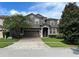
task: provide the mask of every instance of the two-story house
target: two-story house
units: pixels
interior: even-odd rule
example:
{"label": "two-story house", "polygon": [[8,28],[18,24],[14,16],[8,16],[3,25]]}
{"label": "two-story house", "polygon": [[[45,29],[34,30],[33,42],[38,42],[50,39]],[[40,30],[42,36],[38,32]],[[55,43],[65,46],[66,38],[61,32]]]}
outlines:
{"label": "two-story house", "polygon": [[[58,34],[57,27],[58,29],[58,19],[54,19],[45,17],[39,14],[35,14],[31,13],[32,14],[26,15],[30,17],[31,21],[28,21],[32,24],[32,28],[28,29],[24,32],[26,35],[24,36],[28,36],[41,37],[47,37],[49,35]],[[28,33],[29,34],[27,34],[27,33]]]}
{"label": "two-story house", "polygon": [[[25,16],[29,16],[30,20],[28,21],[30,25],[31,23],[32,27],[30,28],[26,28],[24,31],[24,37],[47,37],[49,35],[58,34],[57,27],[58,29],[58,19],[54,19],[45,17],[39,14],[34,14],[32,13]],[[1,31],[0,32],[2,33],[3,20],[4,20],[1,16],[0,18],[0,27]],[[2,34],[1,33],[1,35],[2,35]]]}

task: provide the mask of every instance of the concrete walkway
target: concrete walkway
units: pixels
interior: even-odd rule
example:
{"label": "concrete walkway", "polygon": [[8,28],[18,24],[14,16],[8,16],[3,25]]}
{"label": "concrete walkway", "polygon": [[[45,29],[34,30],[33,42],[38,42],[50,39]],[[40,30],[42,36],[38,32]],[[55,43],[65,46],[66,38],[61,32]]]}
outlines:
{"label": "concrete walkway", "polygon": [[34,49],[39,48],[47,48],[48,46],[40,39],[42,38],[23,38],[25,39],[20,39],[19,41],[14,44],[7,47],[6,48],[19,49],[29,49],[29,48],[33,49],[36,48]]}

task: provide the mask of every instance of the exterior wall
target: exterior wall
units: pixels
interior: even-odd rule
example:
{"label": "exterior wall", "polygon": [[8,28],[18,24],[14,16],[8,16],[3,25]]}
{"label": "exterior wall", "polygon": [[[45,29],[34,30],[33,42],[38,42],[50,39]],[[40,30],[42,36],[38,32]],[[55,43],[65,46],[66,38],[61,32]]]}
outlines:
{"label": "exterior wall", "polygon": [[0,25],[4,26],[3,25],[3,19],[0,19]]}
{"label": "exterior wall", "polygon": [[35,20],[35,24],[39,24],[39,19],[37,17]]}
{"label": "exterior wall", "polygon": [[0,19],[0,38],[3,38],[2,26],[3,26],[3,19]]}
{"label": "exterior wall", "polygon": [[[42,27],[40,32],[40,36],[43,37],[43,28],[46,27],[48,28],[48,35],[58,34],[57,28],[58,26],[58,20],[52,20],[54,19],[50,20],[47,20],[46,24],[49,25],[50,25],[50,27],[48,26],[44,26]],[[44,22],[43,23],[44,25]]]}
{"label": "exterior wall", "polygon": [[57,29],[58,28],[52,28],[52,33],[50,34],[58,34]]}
{"label": "exterior wall", "polygon": [[49,25],[53,26],[57,25],[57,21],[52,20],[48,22],[51,24]]}
{"label": "exterior wall", "polygon": [[35,15],[30,15],[30,20],[32,21],[28,21],[32,24],[32,28],[40,28],[40,19],[34,16]]}

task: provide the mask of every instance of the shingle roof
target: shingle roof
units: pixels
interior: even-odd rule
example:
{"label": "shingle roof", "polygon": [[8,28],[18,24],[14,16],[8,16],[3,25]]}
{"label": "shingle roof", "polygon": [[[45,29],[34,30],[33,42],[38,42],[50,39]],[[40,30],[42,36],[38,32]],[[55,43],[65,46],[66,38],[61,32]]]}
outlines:
{"label": "shingle roof", "polygon": [[50,21],[51,20],[56,20],[57,22],[58,19],[49,18],[45,19]]}

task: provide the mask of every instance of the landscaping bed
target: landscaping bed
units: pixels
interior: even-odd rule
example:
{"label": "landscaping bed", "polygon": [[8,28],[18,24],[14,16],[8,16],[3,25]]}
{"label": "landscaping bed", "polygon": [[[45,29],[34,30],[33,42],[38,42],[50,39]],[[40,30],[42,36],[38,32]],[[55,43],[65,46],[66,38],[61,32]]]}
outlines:
{"label": "landscaping bed", "polygon": [[3,48],[8,46],[18,41],[17,39],[10,39],[6,38],[8,39],[2,38],[0,38],[0,48]]}
{"label": "landscaping bed", "polygon": [[52,47],[69,47],[71,45],[69,45],[65,43],[64,44],[64,39],[51,38],[45,37],[41,39],[43,40],[43,42],[49,46]]}

